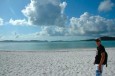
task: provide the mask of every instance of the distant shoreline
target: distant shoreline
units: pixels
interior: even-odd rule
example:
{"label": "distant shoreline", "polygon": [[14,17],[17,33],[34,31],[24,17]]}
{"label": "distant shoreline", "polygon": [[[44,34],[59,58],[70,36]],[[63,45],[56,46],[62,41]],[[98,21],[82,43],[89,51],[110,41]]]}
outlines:
{"label": "distant shoreline", "polygon": [[[1,42],[79,42],[82,41],[80,42],[85,41],[96,41],[94,40],[78,40],[76,41],[0,41]],[[100,40],[103,41],[115,41],[115,40]]]}
{"label": "distant shoreline", "polygon": [[[85,39],[83,40],[73,40],[69,41],[59,40],[53,40],[55,41],[51,40],[53,41],[43,40],[1,40],[0,42],[72,42],[85,41],[95,41],[95,39]],[[104,36],[99,38],[100,39],[103,41],[115,41],[115,37]]]}

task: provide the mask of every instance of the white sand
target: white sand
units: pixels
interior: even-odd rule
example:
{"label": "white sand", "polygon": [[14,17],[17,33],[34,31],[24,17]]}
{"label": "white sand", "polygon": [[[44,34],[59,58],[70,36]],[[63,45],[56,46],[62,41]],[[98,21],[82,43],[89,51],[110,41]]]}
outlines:
{"label": "white sand", "polygon": [[[70,50],[58,50],[61,52],[0,52],[0,76],[95,76],[95,66],[93,64],[96,49],[72,49]],[[108,48],[106,49],[109,55],[108,64],[108,68],[104,67],[103,76],[115,76],[115,48]]]}

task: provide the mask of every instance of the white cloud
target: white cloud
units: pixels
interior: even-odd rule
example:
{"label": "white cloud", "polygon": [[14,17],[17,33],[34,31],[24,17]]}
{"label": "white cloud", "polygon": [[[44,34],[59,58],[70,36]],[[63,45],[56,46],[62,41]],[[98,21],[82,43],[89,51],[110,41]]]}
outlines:
{"label": "white cloud", "polygon": [[[115,19],[107,19],[98,15],[92,15],[87,12],[86,12],[82,14],[79,18],[73,17],[70,19],[70,23],[69,26],[62,27],[56,26],[41,26],[41,31],[34,33],[36,34],[29,35],[26,37],[32,37],[30,36],[37,38],[35,37],[44,36],[49,36],[47,37],[54,36],[99,36],[108,35],[115,36]],[[27,20],[18,21],[14,20],[10,20],[10,24],[11,23],[15,25],[22,25],[22,22],[23,24],[24,22],[23,26],[25,24],[29,24],[25,21]],[[23,38],[23,37],[17,34],[15,34],[15,38],[19,38],[19,37]]]}
{"label": "white cloud", "polygon": [[99,16],[93,16],[91,15],[87,12],[86,12],[79,17],[81,18],[77,18],[73,17],[70,19],[70,23],[71,27],[70,30],[70,35],[84,35],[93,36],[97,36],[106,34],[111,35],[113,34],[114,36],[115,32],[115,19],[107,19],[103,17]]}
{"label": "white cloud", "polygon": [[66,18],[64,15],[64,10],[67,4],[68,3],[64,2],[61,4],[60,5],[60,0],[31,0],[31,3],[26,6],[25,9],[22,10],[22,13],[27,17],[29,22],[34,25],[39,25],[50,26],[51,25],[64,26]]}
{"label": "white cloud", "polygon": [[51,26],[42,26],[41,30],[42,28],[42,30],[35,35],[42,36],[96,36],[111,35],[111,36],[115,35],[115,19],[107,19],[103,17],[97,15],[97,16],[92,15],[87,12],[86,12],[79,17],[81,18],[77,18],[73,17],[70,19],[70,24],[69,24],[70,26],[69,27],[65,27]]}
{"label": "white cloud", "polygon": [[64,11],[67,5],[67,4],[68,3],[64,2],[59,5],[61,8],[61,14],[64,14]]}
{"label": "white cloud", "polygon": [[0,18],[0,26],[3,25],[3,21],[4,22],[2,18]]}
{"label": "white cloud", "polygon": [[113,8],[115,4],[110,1],[112,0],[103,0],[105,1],[101,2],[98,8],[98,9],[100,12],[104,11],[104,12],[112,10],[112,8]]}
{"label": "white cloud", "polygon": [[32,25],[24,19],[22,20],[16,20],[10,19],[9,22],[10,24],[15,25],[23,25],[21,26],[28,25]]}
{"label": "white cloud", "polygon": [[45,26],[40,29],[42,29],[38,34],[38,35],[43,36],[64,36],[68,35],[68,32],[66,28],[64,27],[52,26]]}

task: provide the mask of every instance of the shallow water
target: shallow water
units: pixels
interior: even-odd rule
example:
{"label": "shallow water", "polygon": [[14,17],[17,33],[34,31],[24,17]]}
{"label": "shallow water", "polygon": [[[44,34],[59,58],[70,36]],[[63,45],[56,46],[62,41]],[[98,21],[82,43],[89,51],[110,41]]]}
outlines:
{"label": "shallow water", "polygon": [[[45,50],[49,51],[63,49],[69,49],[84,48],[96,48],[96,45],[94,41],[77,41],[75,42],[0,42],[0,51],[4,51],[2,50],[7,51],[30,51],[28,50],[35,51],[44,50],[45,52]],[[105,47],[106,48],[111,47],[115,47],[115,41],[102,41],[102,43]]]}

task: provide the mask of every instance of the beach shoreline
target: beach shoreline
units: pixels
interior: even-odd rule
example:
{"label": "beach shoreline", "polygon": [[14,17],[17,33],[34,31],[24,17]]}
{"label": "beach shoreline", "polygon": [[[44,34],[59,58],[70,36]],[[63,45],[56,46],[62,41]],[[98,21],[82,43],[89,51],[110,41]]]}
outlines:
{"label": "beach shoreline", "polygon": [[[96,53],[96,48],[85,48],[83,49],[66,49],[51,51],[17,51],[0,51],[0,76],[95,76],[95,66],[93,64]],[[114,57],[115,53],[115,48],[106,48],[106,50],[108,53],[109,57],[108,61],[108,65],[107,69],[105,66],[104,69],[103,76],[114,76],[115,74],[115,65],[114,67],[115,61]]]}
{"label": "beach shoreline", "polygon": [[[0,50],[0,52],[70,52],[74,51],[72,52],[77,51],[96,51],[97,50],[96,47],[94,48],[77,48],[63,49],[57,49],[53,50],[55,49],[47,50],[23,50],[25,51],[19,50]],[[105,50],[114,50],[115,48],[115,47],[108,47],[110,48],[105,48]]]}

